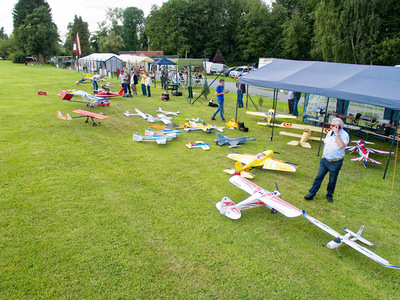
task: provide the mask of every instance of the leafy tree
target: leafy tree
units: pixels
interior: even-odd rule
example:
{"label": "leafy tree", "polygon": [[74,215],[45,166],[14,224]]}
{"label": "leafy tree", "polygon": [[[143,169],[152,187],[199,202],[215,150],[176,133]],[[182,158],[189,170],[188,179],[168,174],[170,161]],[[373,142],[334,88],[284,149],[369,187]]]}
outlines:
{"label": "leafy tree", "polygon": [[113,53],[118,53],[123,47],[123,41],[121,36],[117,34],[112,29],[108,35],[104,37],[100,37],[99,42],[98,40],[99,46],[99,50],[100,52]]}
{"label": "leafy tree", "polygon": [[127,7],[123,13],[123,21],[122,36],[124,44],[126,50],[138,50],[142,47],[140,47],[139,37],[143,30],[145,18],[144,19],[144,14],[142,10],[135,7]]}
{"label": "leafy tree", "polygon": [[4,60],[5,59],[9,58],[12,53],[15,53],[16,49],[17,50],[14,42],[13,39],[5,38],[0,38],[0,58],[1,56]]}
{"label": "leafy tree", "polygon": [[49,7],[48,3],[44,0],[19,0],[15,5],[12,13],[13,15],[13,24],[14,30],[23,24],[27,16],[31,14],[34,10],[35,9],[41,6],[44,6],[49,9]]}
{"label": "leafy tree", "polygon": [[58,41],[59,37],[56,25],[53,23],[51,15],[51,10],[46,4],[34,9],[32,13],[26,16],[20,27],[14,28],[15,36],[18,41],[19,47],[21,49],[26,53],[38,56],[38,60],[42,60],[46,61],[51,56],[57,54],[59,48]]}
{"label": "leafy tree", "polygon": [[88,23],[83,21],[82,18],[75,15],[73,23],[69,23],[67,29],[68,29],[67,38],[64,45],[65,50],[66,54],[72,56],[73,52],[73,43],[76,39],[77,33],[79,33],[79,38],[82,54],[81,52],[81,56],[85,56],[91,53],[89,41],[89,37],[90,35],[88,27]]}
{"label": "leafy tree", "polygon": [[1,27],[0,30],[0,39],[8,39],[8,37],[6,33],[4,31],[4,27]]}

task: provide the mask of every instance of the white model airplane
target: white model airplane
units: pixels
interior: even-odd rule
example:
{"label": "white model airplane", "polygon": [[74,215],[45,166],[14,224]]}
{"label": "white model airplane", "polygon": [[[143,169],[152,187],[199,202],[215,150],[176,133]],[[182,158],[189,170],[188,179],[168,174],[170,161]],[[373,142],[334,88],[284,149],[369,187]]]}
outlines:
{"label": "white model airplane", "polygon": [[216,203],[216,207],[220,213],[233,220],[238,220],[241,216],[241,210],[244,210],[260,206],[266,206],[270,209],[272,213],[280,212],[287,217],[297,217],[301,215],[301,210],[287,202],[279,198],[280,194],[278,190],[270,192],[260,187],[248,180],[240,176],[236,175],[229,179],[230,182],[250,194],[251,196],[237,204],[227,197],[223,197],[220,202]]}
{"label": "white model airplane", "polygon": [[161,134],[146,135],[144,136],[136,132],[134,132],[133,135],[132,140],[136,142],[150,142],[154,141],[158,144],[166,144],[166,142],[171,140],[174,138],[176,138],[176,134],[175,133]]}
{"label": "white model airplane", "polygon": [[197,123],[193,121],[189,121],[185,123],[184,131],[186,132],[191,131],[199,131],[201,130],[209,134],[214,129],[219,130],[217,131],[223,132],[225,127],[221,127],[216,125],[211,125],[204,123]]}
{"label": "white model airplane", "polygon": [[155,131],[149,128],[146,128],[145,132],[145,136],[155,136],[155,137],[159,136],[163,136],[167,135],[170,136],[175,137],[180,134],[181,134],[181,131],[179,130],[170,129],[166,129],[158,131]]}
{"label": "white model airplane", "polygon": [[179,111],[174,112],[170,111],[163,111],[161,107],[158,107],[160,108],[156,111],[162,113],[166,115],[171,115],[178,116],[179,112]]}
{"label": "white model airplane", "polygon": [[186,144],[187,147],[191,149],[196,148],[200,148],[204,150],[208,150],[210,149],[209,144],[210,143],[205,143],[202,141],[196,141],[195,143],[189,142],[189,144]]}
{"label": "white model airplane", "polygon": [[325,231],[335,237],[335,239],[327,243],[326,247],[329,249],[336,249],[341,246],[345,244],[356,250],[369,258],[382,265],[389,268],[400,269],[400,267],[391,264],[386,260],[364,247],[363,247],[356,243],[357,240],[369,246],[375,247],[375,245],[362,237],[361,236],[364,225],[355,233],[345,227],[346,234],[344,235],[339,234],[328,226],[307,214],[303,209],[302,213],[305,219],[306,219],[321,229]]}
{"label": "white model airplane", "polygon": [[139,116],[148,121],[149,122],[153,123],[157,121],[160,121],[167,125],[172,124],[172,117],[168,117],[163,114],[158,114],[156,119],[150,114],[146,114],[137,109],[135,109],[136,113],[134,114],[127,111],[123,114],[127,117],[132,116]]}

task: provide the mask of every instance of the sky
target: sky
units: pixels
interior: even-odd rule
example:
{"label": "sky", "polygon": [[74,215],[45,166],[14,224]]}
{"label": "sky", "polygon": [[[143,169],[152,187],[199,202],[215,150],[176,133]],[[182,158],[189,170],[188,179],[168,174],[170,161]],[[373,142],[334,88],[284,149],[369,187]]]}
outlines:
{"label": "sky", "polygon": [[[67,27],[68,23],[72,23],[75,15],[81,16],[83,21],[88,23],[90,33],[95,32],[98,28],[97,23],[106,19],[106,15],[105,13],[107,8],[117,8],[136,7],[143,10],[145,18],[149,14],[152,6],[155,5],[160,6],[168,0],[116,0],[112,1],[106,0],[70,0],[66,1],[54,0],[47,0],[51,9],[53,21],[57,26],[61,39],[65,41],[65,36],[67,32]],[[17,0],[9,0],[7,1],[2,1],[0,12],[0,28],[4,27],[5,34],[10,35],[13,30],[13,21],[12,12]]]}

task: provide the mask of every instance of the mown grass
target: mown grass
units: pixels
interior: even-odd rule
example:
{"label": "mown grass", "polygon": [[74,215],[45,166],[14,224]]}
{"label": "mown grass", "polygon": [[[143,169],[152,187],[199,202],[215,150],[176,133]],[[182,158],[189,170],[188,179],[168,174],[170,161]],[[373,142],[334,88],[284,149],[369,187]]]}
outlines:
{"label": "mown grass", "polygon": [[[84,118],[67,122],[56,118],[56,110],[72,113],[73,109],[87,109],[83,104],[64,101],[57,96],[60,90],[76,88],[77,73],[48,66],[30,67],[0,61],[0,150],[1,174],[0,187],[0,299],[39,298],[85,298],[106,299],[123,298],[146,299],[320,299],[324,298],[395,299],[399,297],[399,271],[385,268],[349,248],[339,249],[343,258],[321,246],[333,238],[301,218],[289,219],[279,214],[273,216],[265,207],[244,211],[239,221],[232,221],[220,215],[214,205],[225,195],[238,202],[248,195],[228,182],[229,176],[221,170],[234,165],[226,156],[233,149],[212,145],[216,135],[199,132],[183,133],[175,140],[165,145],[131,142],[133,131],[143,133],[149,123],[138,117],[125,118],[122,112],[136,108],[154,115],[159,106],[166,110],[180,110],[180,115],[173,120],[181,125],[187,117],[200,117],[208,121],[214,109],[197,102],[190,106],[183,97],[173,97],[168,103],[160,101],[162,90],[153,87],[153,97],[117,98],[106,108],[97,107],[91,110],[113,116],[96,127],[84,123]],[[364,237],[377,244],[375,252],[395,264],[400,265],[399,181],[397,177],[391,197],[394,159],[390,162],[386,180],[382,179],[384,166],[369,165],[365,170],[361,163],[350,162],[347,154],[332,205],[324,199],[326,181],[315,201],[305,202],[304,198],[318,170],[317,143],[312,142],[312,150],[285,145],[291,138],[278,135],[279,129],[275,129],[274,141],[269,141],[271,129],[255,125],[259,118],[248,116],[242,108],[238,116],[250,129],[247,135],[258,139],[235,150],[254,154],[268,148],[280,153],[274,157],[299,164],[298,172],[290,174],[255,169],[255,183],[271,191],[277,182],[283,198],[340,232],[344,226],[356,230],[365,223]],[[186,142],[200,140],[212,143],[210,151],[186,148]],[[234,116],[235,94],[228,94],[226,100],[226,118]],[[389,143],[377,141],[376,147],[388,149]],[[244,133],[227,130],[226,134],[237,137]],[[47,96],[36,96],[38,90],[47,91]],[[287,103],[279,103],[281,111],[287,110]],[[386,162],[386,156],[375,155],[376,159]],[[90,91],[90,85],[82,85],[83,90]],[[264,106],[269,107],[272,100],[266,100]]]}

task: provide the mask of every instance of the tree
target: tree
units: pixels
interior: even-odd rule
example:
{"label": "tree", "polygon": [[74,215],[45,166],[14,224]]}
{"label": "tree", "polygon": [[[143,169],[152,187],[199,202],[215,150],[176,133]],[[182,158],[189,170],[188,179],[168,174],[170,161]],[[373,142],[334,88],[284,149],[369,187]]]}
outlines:
{"label": "tree", "polygon": [[73,43],[76,39],[77,33],[79,33],[79,38],[80,42],[81,50],[82,51],[81,56],[85,56],[91,53],[89,41],[89,37],[90,35],[88,27],[88,23],[83,21],[82,18],[75,15],[73,23],[69,23],[67,29],[68,29],[67,38],[64,45],[65,51],[67,55],[72,55]]}
{"label": "tree", "polygon": [[44,0],[19,0],[15,5],[12,13],[13,15],[13,24],[14,30],[23,24],[27,16],[32,13],[35,9],[41,6],[47,6],[45,7],[49,9],[49,7],[48,3]]}
{"label": "tree", "polygon": [[4,27],[1,27],[0,30],[0,39],[8,39],[8,37],[6,33],[4,31]]}
{"label": "tree", "polygon": [[100,37],[99,42],[98,40],[99,46],[99,50],[100,52],[111,53],[118,53],[123,47],[123,41],[121,36],[117,34],[112,29],[108,35],[104,37]]}
{"label": "tree", "polygon": [[51,56],[57,54],[59,47],[58,43],[59,37],[56,25],[53,23],[51,15],[51,10],[46,4],[34,9],[32,13],[27,16],[19,27],[14,28],[15,36],[18,41],[19,48],[28,54],[36,55],[39,61],[43,60],[46,61]]}
{"label": "tree", "polygon": [[123,21],[122,36],[124,44],[126,50],[138,50],[142,47],[140,47],[139,37],[143,30],[145,20],[143,11],[135,7],[127,7],[123,13]]}

